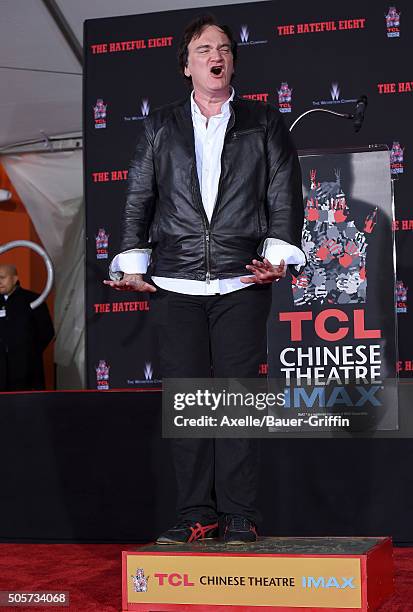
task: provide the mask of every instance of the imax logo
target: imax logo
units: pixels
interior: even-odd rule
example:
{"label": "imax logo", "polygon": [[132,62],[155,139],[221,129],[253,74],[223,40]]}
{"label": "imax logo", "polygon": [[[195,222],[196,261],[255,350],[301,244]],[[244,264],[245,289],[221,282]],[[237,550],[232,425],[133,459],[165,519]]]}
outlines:
{"label": "imax logo", "polygon": [[248,42],[249,38],[249,33],[248,26],[246,25],[242,25],[244,26],[241,26],[240,34],[240,38],[241,42],[245,43]]}
{"label": "imax logo", "polygon": [[334,82],[335,83],[332,83],[330,91],[332,100],[339,100],[340,93],[340,89],[338,83]]}
{"label": "imax logo", "polygon": [[342,386],[333,388],[329,390],[325,387],[317,387],[312,390],[310,395],[304,387],[288,388],[284,388],[285,398],[285,408],[300,408],[303,403],[306,408],[314,408],[317,402],[319,407],[326,407],[330,408],[339,404],[346,406],[360,407],[366,404],[370,406],[374,406],[378,407],[382,405],[381,400],[375,396],[382,387],[378,385],[367,387],[358,386],[351,388]]}
{"label": "imax logo", "polygon": [[355,589],[356,587],[353,583],[354,577],[347,578],[343,577],[339,578],[334,577],[322,577],[302,576],[302,588],[332,588],[343,589],[348,588]]}
{"label": "imax logo", "polygon": [[141,109],[141,113],[143,117],[144,117],[148,116],[150,109],[150,105],[148,99],[144,99],[142,100]]}

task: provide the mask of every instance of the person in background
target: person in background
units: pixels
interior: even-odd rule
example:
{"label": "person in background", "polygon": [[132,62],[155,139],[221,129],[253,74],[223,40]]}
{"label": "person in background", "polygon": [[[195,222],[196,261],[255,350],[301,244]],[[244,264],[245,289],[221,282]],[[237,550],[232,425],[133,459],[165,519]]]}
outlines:
{"label": "person in background", "polygon": [[45,388],[43,361],[43,352],[54,337],[54,328],[46,303],[42,304],[34,310],[29,306],[39,295],[20,286],[16,266],[2,264],[0,268],[0,391],[41,390]]}

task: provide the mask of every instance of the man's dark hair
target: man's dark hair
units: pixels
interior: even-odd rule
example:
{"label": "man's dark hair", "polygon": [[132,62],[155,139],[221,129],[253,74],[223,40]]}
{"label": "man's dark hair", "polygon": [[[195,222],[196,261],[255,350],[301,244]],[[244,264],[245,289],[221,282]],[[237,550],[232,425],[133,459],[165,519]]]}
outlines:
{"label": "man's dark hair", "polygon": [[182,74],[189,85],[192,85],[192,78],[185,75],[184,72],[188,62],[188,46],[193,39],[199,38],[206,27],[215,26],[221,30],[228,38],[230,42],[234,66],[237,58],[237,43],[234,38],[231,30],[228,26],[217,23],[216,18],[212,15],[203,15],[194,20],[186,27],[180,42],[178,53],[178,60],[180,69]]}

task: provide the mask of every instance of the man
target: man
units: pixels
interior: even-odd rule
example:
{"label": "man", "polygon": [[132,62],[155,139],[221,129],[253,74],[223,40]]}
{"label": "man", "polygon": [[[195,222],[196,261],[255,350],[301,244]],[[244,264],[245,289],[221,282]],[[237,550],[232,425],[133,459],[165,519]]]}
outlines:
{"label": "man", "polygon": [[30,304],[37,298],[38,294],[22,288],[19,282],[17,271],[15,265],[0,265],[0,391],[41,390],[45,388],[43,361],[43,352],[54,337],[54,328],[46,304],[42,304],[36,309],[31,309]]}
{"label": "man", "polygon": [[[296,153],[278,112],[270,106],[237,98],[231,85],[237,48],[229,27],[218,25],[213,17],[202,17],[189,25],[185,31],[179,53],[180,68],[193,89],[190,98],[158,110],[144,121],[144,132],[138,143],[129,171],[128,192],[123,225],[122,251],[111,263],[111,281],[104,281],[117,290],[147,291],[151,293],[151,310],[156,319],[160,346],[161,374],[165,378],[245,377],[256,378],[260,361],[265,361],[266,322],[271,302],[271,283],[285,275],[287,263],[295,274],[305,263],[305,254],[300,250],[303,213],[300,170]],[[182,439],[173,441],[172,448],[178,487],[178,523],[157,539],[158,544],[188,542],[218,535],[218,518],[224,517],[224,539],[229,545],[255,541],[259,516],[256,507],[258,452],[257,441],[248,439]],[[149,259],[152,284],[142,279]]]}

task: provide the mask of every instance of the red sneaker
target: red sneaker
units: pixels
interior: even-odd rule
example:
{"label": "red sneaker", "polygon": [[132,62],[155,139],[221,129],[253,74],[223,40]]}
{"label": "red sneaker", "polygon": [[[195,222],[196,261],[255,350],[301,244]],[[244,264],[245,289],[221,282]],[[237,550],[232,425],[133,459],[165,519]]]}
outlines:
{"label": "red sneaker", "polygon": [[218,526],[218,522],[207,524],[201,524],[200,522],[189,519],[183,519],[170,529],[159,536],[156,541],[156,544],[171,544],[190,543],[195,541],[213,538],[217,538],[219,534]]}

